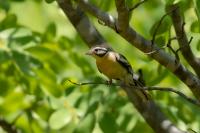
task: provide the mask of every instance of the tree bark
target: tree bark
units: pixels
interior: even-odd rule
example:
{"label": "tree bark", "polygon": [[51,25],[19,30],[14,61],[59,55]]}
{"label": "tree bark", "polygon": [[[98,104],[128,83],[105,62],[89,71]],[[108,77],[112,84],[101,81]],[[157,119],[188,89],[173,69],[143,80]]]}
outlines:
{"label": "tree bark", "polygon": [[[126,92],[130,100],[152,129],[157,133],[185,133],[185,132],[176,127],[161,111],[159,108],[152,99],[146,100],[141,99],[140,95],[138,93],[138,89],[137,91],[134,89],[130,87],[123,87]],[[79,34],[89,47],[99,44],[108,44],[105,40],[93,25],[85,14],[80,8],[79,6],[77,7],[73,7],[72,2],[69,0],[57,0],[58,4],[63,11],[64,12]],[[94,12],[99,15],[103,18],[106,17],[108,21],[113,21],[114,23],[115,19],[111,20],[110,16],[104,14],[99,10],[95,10],[97,9],[93,7],[89,10],[93,11],[94,10],[98,12]],[[109,25],[113,28],[115,28],[115,26],[113,25]],[[106,23],[108,22],[103,21]]]}

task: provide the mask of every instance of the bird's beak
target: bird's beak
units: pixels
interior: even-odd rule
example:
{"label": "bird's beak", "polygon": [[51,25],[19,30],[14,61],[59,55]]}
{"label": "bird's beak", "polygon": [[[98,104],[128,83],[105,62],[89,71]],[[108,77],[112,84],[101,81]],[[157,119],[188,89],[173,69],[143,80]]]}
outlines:
{"label": "bird's beak", "polygon": [[88,55],[92,55],[93,53],[90,49],[89,51],[84,54]]}

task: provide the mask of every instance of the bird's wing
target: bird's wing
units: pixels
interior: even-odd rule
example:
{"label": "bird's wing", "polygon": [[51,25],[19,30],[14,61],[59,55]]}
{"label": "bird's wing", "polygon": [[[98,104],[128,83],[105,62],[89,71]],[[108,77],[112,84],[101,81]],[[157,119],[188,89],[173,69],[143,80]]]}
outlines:
{"label": "bird's wing", "polygon": [[98,66],[97,64],[98,71],[101,73],[102,73],[99,67]]}
{"label": "bird's wing", "polygon": [[121,63],[121,66],[125,68],[127,71],[129,73],[133,75],[133,70],[130,64],[126,58],[121,54],[117,54],[116,59],[119,63],[120,65]]}
{"label": "bird's wing", "polygon": [[[128,72],[129,73],[132,75],[133,75],[133,70],[130,64],[126,58],[121,54],[118,54],[116,57],[117,60]],[[138,94],[141,95],[142,98],[145,97],[144,99],[148,100],[150,96],[149,95],[149,94],[144,91],[146,90],[140,90]],[[143,87],[144,85],[139,81],[135,79],[133,79],[135,85],[138,86]],[[142,91],[142,96],[141,94]]]}

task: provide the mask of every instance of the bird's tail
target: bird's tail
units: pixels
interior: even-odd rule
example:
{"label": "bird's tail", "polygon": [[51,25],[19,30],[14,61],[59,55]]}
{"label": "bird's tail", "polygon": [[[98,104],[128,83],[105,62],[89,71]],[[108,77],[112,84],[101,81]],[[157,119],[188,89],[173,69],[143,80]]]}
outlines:
{"label": "bird's tail", "polygon": [[[138,89],[135,91],[139,93],[138,94],[142,99],[149,100],[150,99],[150,95],[142,88],[145,87],[145,83],[144,80],[141,80],[141,77],[135,74],[134,75],[127,77],[129,78],[125,81],[128,81],[128,84],[127,82],[125,83],[132,87]],[[144,82],[141,82],[142,81]]]}
{"label": "bird's tail", "polygon": [[137,88],[139,92],[140,91],[141,91],[143,96],[141,97],[143,97],[147,100],[151,99],[150,98],[150,95],[142,88],[146,86],[144,85],[138,80],[133,79],[134,81],[135,87],[139,87]]}

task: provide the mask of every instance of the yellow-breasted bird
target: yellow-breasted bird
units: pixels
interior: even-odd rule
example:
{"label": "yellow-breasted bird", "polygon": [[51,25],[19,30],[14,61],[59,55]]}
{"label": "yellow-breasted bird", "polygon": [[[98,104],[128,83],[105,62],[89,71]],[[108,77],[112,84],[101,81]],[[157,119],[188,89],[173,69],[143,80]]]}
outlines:
{"label": "yellow-breasted bird", "polygon": [[[127,86],[138,86],[142,87],[144,85],[138,81],[139,80],[134,79],[134,75],[133,70],[130,64],[126,58],[123,55],[116,52],[106,45],[99,45],[92,47],[86,54],[91,56],[96,59],[96,63],[98,70],[109,78],[109,83],[113,83],[112,82],[113,79],[123,81],[121,82]],[[144,90],[141,90],[145,96],[147,98],[148,98],[146,92],[145,94]]]}

